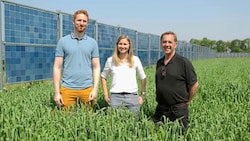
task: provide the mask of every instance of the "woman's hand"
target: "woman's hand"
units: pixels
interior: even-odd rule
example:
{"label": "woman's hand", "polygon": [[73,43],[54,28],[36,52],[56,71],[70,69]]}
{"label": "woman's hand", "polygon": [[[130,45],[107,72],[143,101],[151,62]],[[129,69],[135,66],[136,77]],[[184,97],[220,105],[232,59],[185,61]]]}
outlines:
{"label": "woman's hand", "polygon": [[143,96],[139,96],[139,104],[142,105],[144,101],[144,97]]}

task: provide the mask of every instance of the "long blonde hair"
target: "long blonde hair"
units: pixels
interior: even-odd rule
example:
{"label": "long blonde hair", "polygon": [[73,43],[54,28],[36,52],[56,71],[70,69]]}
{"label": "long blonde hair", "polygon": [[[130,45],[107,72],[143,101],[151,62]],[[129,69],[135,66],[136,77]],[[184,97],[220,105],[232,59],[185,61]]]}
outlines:
{"label": "long blonde hair", "polygon": [[122,63],[119,57],[119,54],[118,45],[120,41],[120,40],[125,39],[129,42],[128,58],[127,58],[129,66],[131,69],[134,65],[134,61],[133,56],[134,56],[133,52],[133,48],[132,43],[129,37],[130,36],[125,35],[121,35],[117,40],[114,50],[112,57],[113,60],[115,65],[118,66]]}

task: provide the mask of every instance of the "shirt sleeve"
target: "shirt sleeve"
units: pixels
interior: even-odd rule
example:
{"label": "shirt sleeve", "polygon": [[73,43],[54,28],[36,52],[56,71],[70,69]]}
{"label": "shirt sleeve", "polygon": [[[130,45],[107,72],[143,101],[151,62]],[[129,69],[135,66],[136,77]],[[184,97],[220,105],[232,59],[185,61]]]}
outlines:
{"label": "shirt sleeve", "polygon": [[92,58],[98,58],[99,56],[99,52],[98,45],[96,41],[94,41],[93,46]]}
{"label": "shirt sleeve", "polygon": [[107,59],[105,65],[101,74],[101,77],[107,79],[107,78],[109,75],[111,71],[111,67],[112,59],[111,57]]}
{"label": "shirt sleeve", "polygon": [[146,73],[145,75],[144,69],[140,60],[139,57],[135,56],[134,57],[134,62],[136,66],[134,67],[136,67],[136,71],[138,72],[139,77],[141,80],[146,78]]}
{"label": "shirt sleeve", "polygon": [[57,44],[55,52],[55,56],[58,57],[63,57],[64,55],[63,47],[63,43],[62,39],[60,39]]}
{"label": "shirt sleeve", "polygon": [[185,61],[186,67],[185,65],[186,68],[187,80],[186,80],[188,84],[189,85],[193,85],[196,81],[197,83],[197,76],[194,68],[191,62],[187,59]]}

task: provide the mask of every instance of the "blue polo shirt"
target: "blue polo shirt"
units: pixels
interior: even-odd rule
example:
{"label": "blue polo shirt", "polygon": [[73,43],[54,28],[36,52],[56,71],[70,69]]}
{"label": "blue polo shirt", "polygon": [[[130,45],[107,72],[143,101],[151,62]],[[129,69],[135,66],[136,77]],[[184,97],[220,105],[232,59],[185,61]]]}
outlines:
{"label": "blue polo shirt", "polygon": [[84,89],[93,86],[92,64],[92,58],[95,58],[99,57],[99,52],[97,43],[94,39],[90,37],[85,34],[82,39],[77,39],[75,35],[73,33],[63,37],[58,41],[55,54],[56,57],[63,57],[63,68],[61,84],[65,87],[75,89]]}

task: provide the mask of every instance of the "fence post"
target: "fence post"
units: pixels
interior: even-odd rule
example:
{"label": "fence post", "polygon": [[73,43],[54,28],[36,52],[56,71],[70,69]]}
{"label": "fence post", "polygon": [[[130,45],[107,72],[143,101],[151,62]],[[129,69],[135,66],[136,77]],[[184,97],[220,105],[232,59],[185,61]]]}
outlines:
{"label": "fence post", "polygon": [[94,26],[95,24],[94,31],[94,37],[97,42],[98,42],[98,24],[96,20],[95,19],[95,23]]}
{"label": "fence post", "polygon": [[4,21],[4,5],[2,1],[0,3],[0,61],[1,59],[0,64],[0,69],[1,67],[0,74],[0,90],[4,89],[3,88],[3,76],[4,76],[3,72],[4,68],[3,69],[4,63],[3,65],[4,61],[2,56],[4,52],[3,53],[4,46],[3,48],[4,44],[3,45],[4,38],[4,34],[5,36],[4,31],[4,24],[5,26]]}
{"label": "fence post", "polygon": [[151,62],[151,58],[150,60],[151,56],[151,52],[150,54],[151,48],[151,37],[149,33],[148,36],[148,65],[146,66],[150,66]]}
{"label": "fence post", "polygon": [[62,13],[59,9],[57,12],[58,13],[58,17],[57,26],[58,26],[57,33],[57,42],[63,35],[63,30],[62,32],[63,26],[63,18]]}

